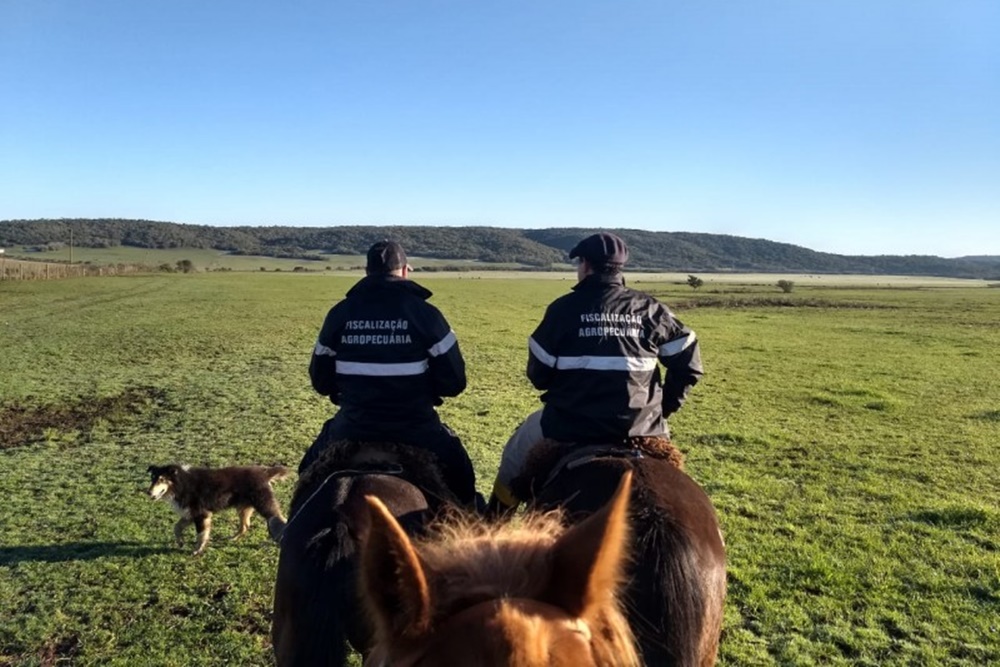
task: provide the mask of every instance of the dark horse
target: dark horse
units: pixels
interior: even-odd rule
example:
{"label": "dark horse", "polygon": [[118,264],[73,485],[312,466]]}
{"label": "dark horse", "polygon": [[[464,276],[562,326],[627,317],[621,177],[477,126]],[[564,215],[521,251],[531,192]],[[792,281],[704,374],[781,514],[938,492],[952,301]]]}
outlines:
{"label": "dark horse", "polygon": [[654,666],[706,667],[716,662],[726,588],[725,549],[716,514],[710,500],[698,484],[683,472],[683,456],[664,438],[630,438],[623,446],[568,449],[551,441],[541,442],[528,462],[527,473],[515,482],[515,492],[539,508],[563,507],[575,520],[593,513],[609,501],[625,471],[633,471],[631,522],[633,534],[632,563],[624,599],[628,617],[646,665]]}
{"label": "dark horse", "polygon": [[418,532],[432,512],[445,502],[453,500],[438,472],[435,458],[430,453],[397,444],[335,442],[301,476],[291,504],[289,520],[282,536],[275,590],[271,633],[276,662],[279,667],[331,666],[340,667],[346,663],[350,645],[363,654],[369,650],[373,632],[362,609],[357,589],[358,545],[370,527],[370,515],[365,496],[378,497],[408,533]]}

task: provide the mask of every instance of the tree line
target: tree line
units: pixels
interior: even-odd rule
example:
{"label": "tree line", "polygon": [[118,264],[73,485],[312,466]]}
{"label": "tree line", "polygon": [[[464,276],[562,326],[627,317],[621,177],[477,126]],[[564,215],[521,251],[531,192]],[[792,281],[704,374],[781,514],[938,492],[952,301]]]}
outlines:
{"label": "tree line", "polygon": [[[446,260],[472,260],[489,264],[504,263],[539,269],[567,263],[567,252],[584,236],[599,230],[590,228],[510,229],[477,226],[461,227],[414,226],[339,226],[333,227],[255,226],[220,227],[133,219],[43,219],[0,221],[0,247],[18,246],[48,248],[71,242],[80,247],[201,248],[240,254],[322,261],[326,254],[363,254],[374,240],[389,238],[400,242],[411,255]],[[1000,276],[1000,256],[980,256],[955,259],[913,255],[851,256],[819,252],[791,244],[728,235],[685,232],[657,232],[629,229],[610,229],[624,238],[631,249],[630,268],[663,271],[900,274],[996,279]]]}

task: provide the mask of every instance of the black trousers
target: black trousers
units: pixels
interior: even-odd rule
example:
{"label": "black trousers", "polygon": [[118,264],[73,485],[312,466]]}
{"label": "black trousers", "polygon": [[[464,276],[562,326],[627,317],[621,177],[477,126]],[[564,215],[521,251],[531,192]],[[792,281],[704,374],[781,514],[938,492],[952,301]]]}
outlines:
{"label": "black trousers", "polygon": [[369,441],[382,440],[404,444],[429,451],[437,457],[444,481],[462,504],[471,507],[476,507],[475,473],[470,459],[461,441],[453,431],[441,422],[432,422],[425,424],[409,425],[394,432],[383,424],[372,427],[366,427],[350,422],[339,413],[325,423],[319,435],[306,452],[298,468],[300,475],[316,459],[329,443],[341,440]]}

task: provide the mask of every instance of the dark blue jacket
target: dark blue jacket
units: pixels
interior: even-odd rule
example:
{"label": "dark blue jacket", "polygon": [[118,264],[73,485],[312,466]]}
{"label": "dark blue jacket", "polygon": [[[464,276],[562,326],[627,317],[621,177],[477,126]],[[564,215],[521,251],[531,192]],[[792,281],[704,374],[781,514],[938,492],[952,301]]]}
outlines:
{"label": "dark blue jacket", "polygon": [[406,429],[440,423],[434,407],[441,404],[443,397],[458,396],[466,387],[465,365],[454,333],[438,309],[427,302],[432,292],[412,281],[390,275],[371,275],[361,280],[328,312],[312,355],[309,371],[314,389],[340,406],[341,415],[365,433],[383,436],[403,435]]}
{"label": "dark blue jacket", "polygon": [[[592,274],[580,282],[572,292],[552,302],[529,341],[527,375],[536,388],[545,390],[541,424],[544,436],[566,442],[612,442],[629,436],[662,435],[664,419],[681,407],[689,391],[703,373],[698,342],[694,332],[677,320],[667,307],[649,295],[625,287],[622,275]],[[666,380],[661,382],[659,363],[667,369]]]}

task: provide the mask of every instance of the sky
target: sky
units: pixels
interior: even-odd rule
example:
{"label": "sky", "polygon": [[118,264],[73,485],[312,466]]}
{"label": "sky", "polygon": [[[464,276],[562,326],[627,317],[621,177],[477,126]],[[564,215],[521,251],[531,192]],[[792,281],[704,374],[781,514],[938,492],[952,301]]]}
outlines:
{"label": "sky", "polygon": [[1000,2],[993,0],[333,0],[286,2],[247,0],[0,0],[0,219],[117,217],[215,225],[481,225],[523,228],[584,227],[720,233],[779,241],[840,254],[1000,255]]}

